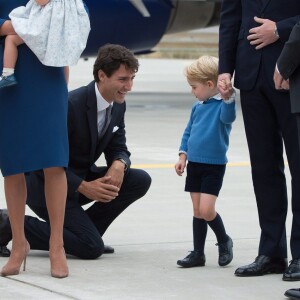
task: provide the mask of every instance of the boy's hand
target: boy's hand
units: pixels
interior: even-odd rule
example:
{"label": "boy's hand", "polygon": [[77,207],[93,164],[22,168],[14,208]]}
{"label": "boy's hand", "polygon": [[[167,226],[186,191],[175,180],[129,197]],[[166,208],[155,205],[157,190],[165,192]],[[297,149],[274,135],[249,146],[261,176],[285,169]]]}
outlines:
{"label": "boy's hand", "polygon": [[219,77],[217,85],[222,97],[224,100],[228,100],[232,94],[233,92],[233,88],[230,80],[228,84],[228,76],[227,78],[220,76],[224,74],[220,74]]}
{"label": "boy's hand", "polygon": [[178,159],[180,160],[175,164],[175,169],[176,173],[180,176],[183,176],[181,175],[185,172],[184,171],[186,165],[186,161],[182,159]]}
{"label": "boy's hand", "polygon": [[218,86],[220,86],[220,88],[223,88],[221,89],[226,90],[227,85],[226,84],[225,79],[223,79],[218,82]]}

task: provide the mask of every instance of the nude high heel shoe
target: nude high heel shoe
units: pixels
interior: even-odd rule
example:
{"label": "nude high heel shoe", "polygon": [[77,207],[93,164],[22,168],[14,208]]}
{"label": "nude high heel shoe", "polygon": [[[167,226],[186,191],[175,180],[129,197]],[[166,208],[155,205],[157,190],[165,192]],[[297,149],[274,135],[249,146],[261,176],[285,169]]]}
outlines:
{"label": "nude high heel shoe", "polygon": [[0,275],[4,277],[8,276],[17,275],[20,273],[20,269],[23,262],[23,271],[27,270],[26,269],[26,259],[28,254],[30,250],[30,246],[27,240],[24,252],[23,258],[18,264],[11,262],[14,258],[13,257],[13,252],[14,254],[13,250],[11,256],[9,259],[7,263],[2,269]]}
{"label": "nude high heel shoe", "polygon": [[49,256],[50,256],[51,272],[51,276],[55,278],[63,278],[68,277],[69,273],[65,252],[63,247],[59,252],[61,253],[54,253],[50,251]]}

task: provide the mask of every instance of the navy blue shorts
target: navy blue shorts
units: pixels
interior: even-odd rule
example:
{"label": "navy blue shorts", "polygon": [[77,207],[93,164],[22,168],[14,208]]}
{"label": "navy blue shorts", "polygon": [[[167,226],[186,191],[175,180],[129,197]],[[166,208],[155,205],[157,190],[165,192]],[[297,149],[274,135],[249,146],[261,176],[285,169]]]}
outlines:
{"label": "navy blue shorts", "polygon": [[226,165],[206,164],[202,163],[188,162],[187,167],[187,174],[185,187],[185,191],[190,192],[211,194],[212,195],[218,196],[221,189],[226,168]]}

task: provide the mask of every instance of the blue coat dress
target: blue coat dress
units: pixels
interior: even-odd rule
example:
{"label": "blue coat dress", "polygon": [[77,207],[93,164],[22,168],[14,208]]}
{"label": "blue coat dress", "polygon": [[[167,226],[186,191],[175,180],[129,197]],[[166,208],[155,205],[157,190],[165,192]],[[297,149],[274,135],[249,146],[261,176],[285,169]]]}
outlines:
{"label": "blue coat dress", "polygon": [[[67,167],[69,154],[68,149],[67,114],[67,101],[68,93],[63,68],[44,66],[25,44],[18,47],[18,60],[16,65],[15,72],[18,84],[9,88],[0,89],[0,166],[3,176],[7,176],[52,167]],[[25,0],[9,0],[11,1],[0,0],[0,26],[2,26],[5,19],[8,19],[8,13],[13,9],[28,2]],[[2,70],[3,64],[4,39],[0,39],[0,70]]]}

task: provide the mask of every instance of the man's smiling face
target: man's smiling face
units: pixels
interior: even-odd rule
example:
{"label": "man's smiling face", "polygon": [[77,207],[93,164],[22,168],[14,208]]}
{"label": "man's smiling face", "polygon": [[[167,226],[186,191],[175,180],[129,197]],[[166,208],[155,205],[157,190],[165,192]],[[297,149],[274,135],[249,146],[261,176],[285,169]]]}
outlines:
{"label": "man's smiling face", "polygon": [[115,102],[120,104],[124,102],[127,92],[131,91],[133,83],[133,79],[135,78],[135,72],[126,68],[125,65],[122,64],[119,69],[114,72],[110,77],[107,77],[105,73],[101,69],[98,74],[100,81],[98,85],[99,90],[103,98],[110,103],[114,101]]}

